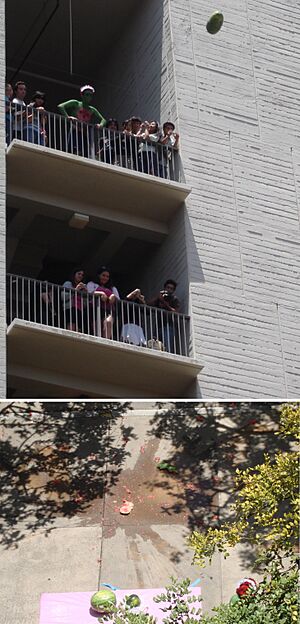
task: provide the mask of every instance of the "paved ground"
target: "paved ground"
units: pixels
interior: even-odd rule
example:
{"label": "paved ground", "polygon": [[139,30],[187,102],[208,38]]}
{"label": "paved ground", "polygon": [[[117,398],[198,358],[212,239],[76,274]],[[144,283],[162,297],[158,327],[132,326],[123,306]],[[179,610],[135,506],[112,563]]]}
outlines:
{"label": "paved ground", "polygon": [[[92,411],[91,405],[70,407],[62,413],[62,404],[40,404],[38,413],[29,410],[21,417],[19,408],[1,417],[0,434],[1,534],[0,607],[4,624],[39,624],[39,597],[42,592],[95,590],[101,582],[109,582],[124,588],[160,587],[169,581],[170,576],[196,578],[200,576],[205,610],[229,598],[238,579],[250,572],[253,554],[245,545],[225,561],[217,555],[212,565],[203,571],[192,565],[192,552],[185,541],[190,531],[198,527],[216,525],[221,517],[227,516],[233,472],[237,465],[245,465],[260,459],[263,449],[272,450],[273,426],[266,406],[226,406],[182,403],[157,409],[156,404],[136,402],[128,410],[125,404],[117,403],[113,408],[105,402]],[[171,474],[158,470],[157,465],[161,459],[167,459],[177,467],[177,472]],[[120,516],[119,509],[124,499],[133,501],[135,507],[129,516]]]}

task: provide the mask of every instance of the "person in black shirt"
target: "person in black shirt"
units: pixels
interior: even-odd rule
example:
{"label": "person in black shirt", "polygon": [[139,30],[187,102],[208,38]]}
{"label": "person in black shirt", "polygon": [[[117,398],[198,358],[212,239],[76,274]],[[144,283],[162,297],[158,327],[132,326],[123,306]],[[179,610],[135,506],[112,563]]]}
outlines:
{"label": "person in black shirt", "polygon": [[158,333],[160,333],[166,350],[172,353],[175,353],[175,342],[174,313],[179,313],[180,303],[175,294],[177,284],[172,278],[165,281],[163,290],[154,298],[148,302],[150,305],[170,313],[163,315],[162,328]]}

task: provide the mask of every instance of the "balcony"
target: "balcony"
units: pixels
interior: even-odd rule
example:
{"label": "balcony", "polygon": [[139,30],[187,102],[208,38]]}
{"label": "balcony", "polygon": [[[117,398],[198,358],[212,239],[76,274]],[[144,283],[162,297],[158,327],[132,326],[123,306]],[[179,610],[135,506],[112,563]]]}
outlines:
{"label": "balcony", "polygon": [[[69,398],[82,395],[94,398],[171,398],[184,397],[202,366],[190,356],[189,317],[145,305],[139,305],[126,301],[118,301],[110,310],[96,295],[80,294],[74,290],[28,278],[8,274],[7,284],[8,364],[9,386],[15,390],[13,396],[36,398]],[[113,318],[112,327],[108,325],[107,318],[110,314]]]}
{"label": "balcony", "polygon": [[129,137],[121,133],[99,128],[82,122],[74,121],[53,113],[27,108],[23,111],[14,107],[10,113],[10,127],[7,131],[7,195],[14,200],[14,204],[30,201],[43,205],[58,207],[125,224],[146,228],[166,234],[168,230],[168,223],[185,200],[191,189],[183,182],[179,153],[175,150],[157,143],[155,152],[146,165],[139,152],[140,142],[136,137]]}

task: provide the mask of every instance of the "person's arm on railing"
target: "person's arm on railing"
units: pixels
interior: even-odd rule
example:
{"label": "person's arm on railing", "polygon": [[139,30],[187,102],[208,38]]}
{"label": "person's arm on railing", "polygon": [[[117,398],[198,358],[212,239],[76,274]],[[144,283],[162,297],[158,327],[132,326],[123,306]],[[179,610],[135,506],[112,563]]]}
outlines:
{"label": "person's arm on railing", "polygon": [[102,290],[101,291],[101,286],[94,291],[94,295],[98,297],[99,295],[100,297],[100,298],[103,302],[107,302],[108,301],[108,297],[106,293]]}
{"label": "person's arm on railing", "polygon": [[71,281],[68,280],[63,283],[62,288],[61,295],[61,299],[65,308],[67,308],[71,307],[73,285]]}
{"label": "person's arm on railing", "polygon": [[93,111],[94,115],[98,121],[100,122],[96,124],[96,127],[101,128],[105,127],[106,125],[106,120],[102,115],[95,107],[91,106],[90,107],[92,111]]}
{"label": "person's arm on railing", "polygon": [[83,291],[87,292],[87,287],[85,283],[81,282],[76,285],[75,290],[79,291]]}
{"label": "person's arm on railing", "polygon": [[136,289],[129,293],[126,297],[127,300],[133,301],[137,300],[141,302],[141,303],[145,303],[145,298],[140,289],[138,288],[136,288]]}
{"label": "person's arm on railing", "polygon": [[76,120],[77,122],[77,117],[73,115],[76,109],[77,104],[78,104],[77,100],[73,100],[75,99],[58,104],[58,108],[60,112],[63,116],[75,121]]}
{"label": "person's arm on railing", "polygon": [[27,112],[30,107],[21,105],[13,102],[13,106],[12,109],[14,117],[19,121],[20,120],[26,116]]}

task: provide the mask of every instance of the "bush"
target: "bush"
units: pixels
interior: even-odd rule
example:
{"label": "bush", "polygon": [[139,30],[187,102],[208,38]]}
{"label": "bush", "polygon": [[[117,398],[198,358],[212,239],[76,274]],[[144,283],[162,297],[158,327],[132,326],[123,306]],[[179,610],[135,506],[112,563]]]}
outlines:
{"label": "bush", "polygon": [[244,597],[233,605],[221,605],[212,610],[216,613],[212,616],[203,616],[200,621],[203,624],[296,624],[299,620],[298,587],[298,571],[295,565],[291,570],[283,572],[279,565],[273,563],[271,571],[271,578],[266,574],[255,593]]}
{"label": "bush", "polygon": [[[286,452],[278,451],[272,458],[265,453],[264,462],[254,467],[242,471],[236,469],[235,487],[236,491],[234,504],[232,506],[233,516],[230,522],[224,523],[219,529],[209,528],[207,532],[194,531],[189,542],[195,552],[194,559],[197,564],[204,567],[206,556],[211,561],[213,555],[217,550],[227,556],[229,549],[244,540],[257,546],[262,551],[291,553],[298,542],[299,522],[299,448]],[[278,436],[289,439],[291,446],[299,440],[300,405],[295,403],[282,406]]]}

